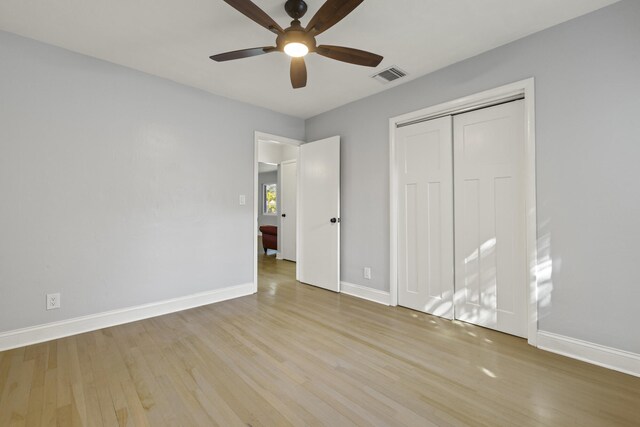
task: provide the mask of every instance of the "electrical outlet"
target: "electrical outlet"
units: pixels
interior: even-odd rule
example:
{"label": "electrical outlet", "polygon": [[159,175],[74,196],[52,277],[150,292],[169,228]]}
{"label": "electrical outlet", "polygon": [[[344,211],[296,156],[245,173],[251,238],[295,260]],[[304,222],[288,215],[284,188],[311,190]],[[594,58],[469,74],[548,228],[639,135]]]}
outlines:
{"label": "electrical outlet", "polygon": [[52,294],[47,294],[46,299],[46,308],[47,310],[58,309],[60,308],[60,293],[56,293]]}
{"label": "electrical outlet", "polygon": [[365,267],[363,271],[363,277],[366,279],[371,279],[371,268],[369,267]]}

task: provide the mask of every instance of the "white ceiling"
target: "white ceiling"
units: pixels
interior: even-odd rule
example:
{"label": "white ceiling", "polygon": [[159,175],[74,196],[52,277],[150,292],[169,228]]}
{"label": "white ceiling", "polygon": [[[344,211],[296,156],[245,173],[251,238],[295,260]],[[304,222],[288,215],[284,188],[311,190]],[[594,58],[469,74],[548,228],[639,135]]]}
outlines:
{"label": "white ceiling", "polygon": [[[306,88],[295,90],[290,87],[288,57],[279,53],[217,64],[209,59],[210,55],[227,51],[274,44],[275,36],[220,0],[0,0],[0,29],[126,66],[217,94],[299,117],[306,118],[375,93],[538,31],[613,3],[618,0],[366,0],[350,15],[318,38],[318,44],[333,44],[363,49],[383,55],[385,59],[377,70],[396,65],[409,73],[409,77],[385,86],[369,77],[376,70],[338,62],[312,54],[307,57],[309,80]],[[285,0],[253,0],[284,28],[290,20],[283,8]],[[307,0],[310,9],[302,20],[304,26],[321,4],[323,0]]]}

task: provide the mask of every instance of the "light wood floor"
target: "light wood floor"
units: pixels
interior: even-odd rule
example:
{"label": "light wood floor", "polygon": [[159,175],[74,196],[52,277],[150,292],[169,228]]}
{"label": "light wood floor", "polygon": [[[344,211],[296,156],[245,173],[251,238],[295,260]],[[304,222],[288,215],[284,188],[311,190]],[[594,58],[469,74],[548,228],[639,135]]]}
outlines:
{"label": "light wood floor", "polygon": [[261,255],[259,294],[192,310],[0,353],[0,425],[121,425],[182,426],[390,425],[589,426],[640,425],[640,379],[537,350],[523,340],[458,322],[450,322],[401,308],[390,308],[293,282],[294,264]]}

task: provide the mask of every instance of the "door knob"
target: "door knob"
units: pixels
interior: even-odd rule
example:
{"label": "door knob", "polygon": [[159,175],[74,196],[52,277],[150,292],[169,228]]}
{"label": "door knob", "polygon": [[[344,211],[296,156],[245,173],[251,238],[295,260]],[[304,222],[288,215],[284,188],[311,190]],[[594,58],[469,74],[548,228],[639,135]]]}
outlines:
{"label": "door knob", "polygon": [[338,218],[334,218],[336,217],[330,219],[331,224],[332,223],[336,223],[340,222],[340,219]]}
{"label": "door knob", "polygon": [[284,218],[285,216],[286,218],[286,214],[285,214],[280,215]]}

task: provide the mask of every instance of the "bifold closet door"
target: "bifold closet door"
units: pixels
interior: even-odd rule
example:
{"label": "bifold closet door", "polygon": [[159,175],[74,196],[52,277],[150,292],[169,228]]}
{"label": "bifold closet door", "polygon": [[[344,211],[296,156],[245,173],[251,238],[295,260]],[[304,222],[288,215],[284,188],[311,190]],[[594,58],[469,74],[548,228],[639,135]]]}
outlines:
{"label": "bifold closet door", "polygon": [[524,172],[525,168],[525,136],[524,101],[520,100],[455,116],[454,122],[455,251],[455,315],[457,319],[522,337],[527,335],[526,257]]}
{"label": "bifold closet door", "polygon": [[453,319],[453,191],[452,158],[452,118],[448,116],[396,129],[396,150],[398,197],[398,301],[399,305],[447,318]]}

